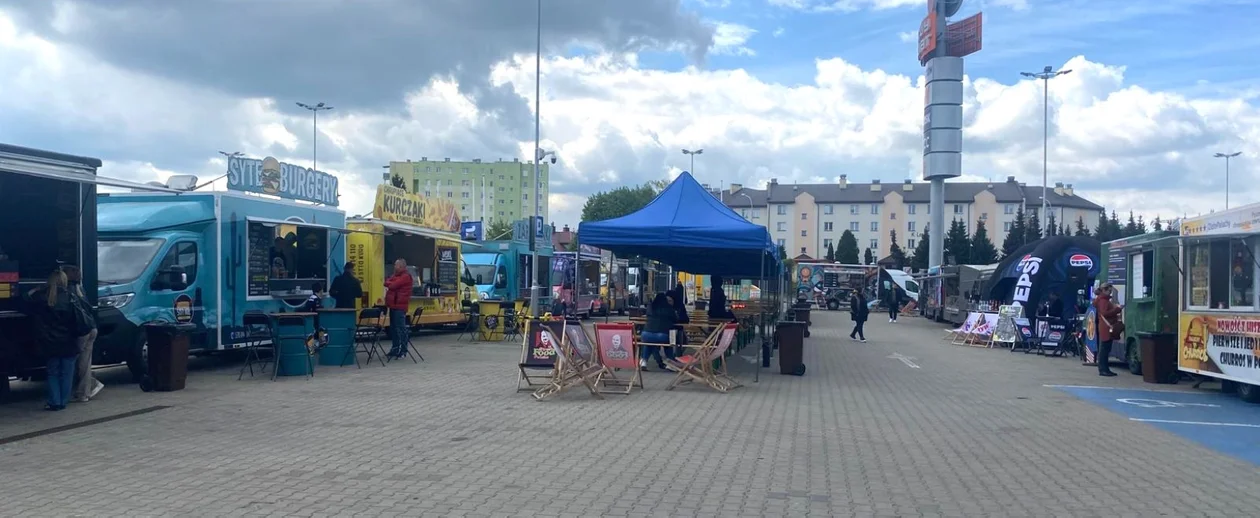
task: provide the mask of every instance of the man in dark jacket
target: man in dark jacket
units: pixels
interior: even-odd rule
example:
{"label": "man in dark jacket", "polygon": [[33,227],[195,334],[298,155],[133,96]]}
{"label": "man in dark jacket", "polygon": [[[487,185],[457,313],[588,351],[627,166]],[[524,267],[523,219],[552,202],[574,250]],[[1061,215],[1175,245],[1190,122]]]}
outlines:
{"label": "man in dark jacket", "polygon": [[361,297],[363,293],[360,281],[354,277],[353,273],[355,262],[347,261],[342,273],[333,280],[328,294],[334,299],[336,308],[341,309],[352,309],[356,307],[355,302]]}

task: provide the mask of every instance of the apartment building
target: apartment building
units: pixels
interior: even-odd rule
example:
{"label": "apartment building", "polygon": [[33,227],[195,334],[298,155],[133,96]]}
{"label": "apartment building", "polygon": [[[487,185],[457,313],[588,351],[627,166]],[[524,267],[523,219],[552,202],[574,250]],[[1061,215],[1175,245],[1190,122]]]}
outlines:
{"label": "apartment building", "polygon": [[438,161],[423,157],[418,161],[390,161],[385,181],[395,175],[403,178],[409,191],[429,197],[447,198],[457,204],[463,221],[484,221],[487,225],[494,221],[512,222],[533,215],[536,206],[540,215],[548,220],[548,187],[549,163],[540,163],[538,183],[542,195],[535,199],[533,162],[516,159],[484,162],[480,159],[469,161],[452,161],[448,158]]}
{"label": "apartment building", "polygon": [[[845,230],[851,231],[857,239],[860,251],[870,248],[877,258],[886,257],[890,252],[892,231],[896,232],[898,243],[908,254],[912,253],[930,221],[930,184],[905,181],[899,184],[885,184],[878,180],[867,183],[849,183],[846,175],[833,184],[781,184],[773,178],[766,189],[749,189],[733,183],[729,189],[715,194],[729,207],[751,222],[767,227],[774,240],[792,256],[824,257],[829,244],[835,246]],[[1008,177],[1005,182],[947,182],[945,196],[946,221],[959,220],[973,233],[976,221],[983,221],[990,238],[999,249],[1021,206],[1027,213],[1040,215],[1043,188],[1016,182],[1015,177]],[[1067,223],[1070,229],[1080,217],[1091,230],[1096,226],[1102,207],[1076,194],[1070,184],[1059,183],[1046,193],[1048,209],[1059,223]]]}

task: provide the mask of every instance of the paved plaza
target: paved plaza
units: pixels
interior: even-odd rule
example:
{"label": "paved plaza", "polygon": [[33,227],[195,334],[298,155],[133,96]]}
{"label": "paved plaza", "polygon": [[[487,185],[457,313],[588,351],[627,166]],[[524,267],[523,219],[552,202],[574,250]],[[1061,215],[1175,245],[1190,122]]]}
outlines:
{"label": "paved plaza", "polygon": [[[577,390],[543,403],[513,391],[519,344],[456,342],[454,334],[420,337],[414,341],[428,361],[342,368],[320,367],[314,379],[236,379],[237,369],[225,359],[199,359],[184,392],[142,393],[116,368],[101,373],[110,385],[97,400],[55,414],[39,411],[38,386],[17,384],[17,400],[0,406],[0,516],[613,516],[1259,516],[1260,472],[1258,466],[1077,397],[1056,385],[1152,389],[1128,373],[1108,380],[1071,358],[1050,358],[944,344],[942,326],[907,317],[895,325],[871,316],[867,344],[849,341],[847,314],[815,311],[803,378],[762,370],[756,383],[753,364],[741,361],[733,368],[745,386],[725,395],[694,387],[664,392],[669,373],[646,372],[647,391],[598,401]],[[119,415],[123,417],[47,433],[31,433]],[[1160,389],[1189,392],[1185,384]]]}

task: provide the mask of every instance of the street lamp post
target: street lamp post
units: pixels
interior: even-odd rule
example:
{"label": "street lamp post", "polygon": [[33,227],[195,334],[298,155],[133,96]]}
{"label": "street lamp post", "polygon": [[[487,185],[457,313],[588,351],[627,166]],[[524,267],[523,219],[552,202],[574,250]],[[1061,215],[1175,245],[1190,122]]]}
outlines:
{"label": "street lamp post", "polygon": [[1239,156],[1242,152],[1226,153],[1218,153],[1213,154],[1215,158],[1225,158],[1225,178],[1226,184],[1225,188],[1226,194],[1225,210],[1229,208],[1230,172],[1230,159]]}
{"label": "street lamp post", "polygon": [[317,170],[317,142],[318,112],[334,109],[331,105],[326,105],[323,101],[313,105],[300,102],[296,102],[298,106],[311,111],[313,115],[313,143],[312,170]]}
{"label": "street lamp post", "polygon": [[539,299],[539,273],[538,238],[537,234],[540,229],[536,228],[540,214],[541,197],[540,163],[549,153],[555,161],[555,154],[544,152],[541,148],[540,133],[541,35],[542,13],[542,0],[537,0],[535,73],[535,127],[534,170],[533,179],[535,195],[533,199],[534,211],[529,226],[531,261],[530,265],[531,271],[530,301],[531,315],[536,318],[542,314]]}
{"label": "street lamp post", "polygon": [[[1025,72],[1021,72],[1021,76],[1043,80],[1044,85],[1043,92],[1043,188],[1042,199],[1041,218],[1044,219],[1046,214],[1046,196],[1048,188],[1048,98],[1049,79],[1070,73],[1071,69],[1054,71],[1052,66],[1046,65],[1042,71],[1037,73]],[[1043,224],[1043,237],[1048,234]]]}
{"label": "street lamp post", "polygon": [[682,154],[690,156],[690,172],[694,177],[695,173],[694,166],[695,160],[695,156],[698,155],[703,154],[704,149],[698,149],[693,151],[686,149],[682,149]]}

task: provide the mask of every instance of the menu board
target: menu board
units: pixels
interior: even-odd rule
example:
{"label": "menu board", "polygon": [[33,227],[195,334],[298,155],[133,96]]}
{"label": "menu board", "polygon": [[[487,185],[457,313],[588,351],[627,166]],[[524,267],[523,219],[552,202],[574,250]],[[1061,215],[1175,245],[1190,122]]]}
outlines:
{"label": "menu board", "polygon": [[438,247],[438,261],[437,282],[443,290],[448,290],[454,292],[458,291],[459,272],[458,263],[458,249],[451,247]]}
{"label": "menu board", "polygon": [[1106,282],[1117,285],[1122,285],[1126,284],[1127,276],[1127,256],[1124,248],[1112,248],[1108,250],[1107,263],[1108,261],[1108,269],[1106,278]]}
{"label": "menu board", "polygon": [[270,248],[274,239],[275,232],[264,223],[249,222],[247,234],[248,245],[247,280],[247,292],[249,297],[270,295],[268,283],[270,276]]}

